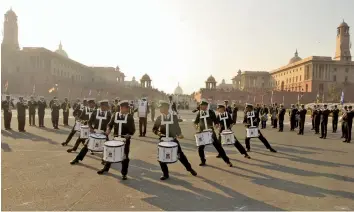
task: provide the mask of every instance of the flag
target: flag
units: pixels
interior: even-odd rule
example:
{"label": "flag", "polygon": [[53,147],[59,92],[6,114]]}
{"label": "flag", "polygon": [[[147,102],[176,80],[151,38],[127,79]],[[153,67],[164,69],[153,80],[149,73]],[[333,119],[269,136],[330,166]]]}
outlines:
{"label": "flag", "polygon": [[33,94],[35,94],[35,84],[33,87]]}
{"label": "flag", "polygon": [[51,93],[56,89],[53,87],[49,89],[48,92]]}
{"label": "flag", "polygon": [[341,96],[340,102],[342,106],[344,103],[344,91],[342,91]]}
{"label": "flag", "polygon": [[4,86],[6,93],[8,89],[8,81],[6,81]]}

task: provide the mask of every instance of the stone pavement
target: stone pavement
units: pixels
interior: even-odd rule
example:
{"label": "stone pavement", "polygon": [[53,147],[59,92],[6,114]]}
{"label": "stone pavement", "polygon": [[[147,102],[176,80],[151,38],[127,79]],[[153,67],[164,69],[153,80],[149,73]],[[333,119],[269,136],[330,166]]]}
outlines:
{"label": "stone pavement", "polygon": [[[121,181],[120,164],[115,164],[107,175],[100,176],[95,173],[102,167],[99,154],[89,155],[79,165],[71,166],[68,162],[75,157],[76,153],[66,153],[67,148],[60,145],[66,138],[70,129],[59,125],[60,130],[49,129],[50,119],[45,119],[46,130],[26,125],[26,133],[2,130],[2,210],[166,210],[354,210],[354,145],[341,142],[339,134],[330,133],[325,141],[314,136],[307,125],[304,136],[300,136],[293,132],[287,132],[279,133],[272,129],[268,129],[261,131],[279,153],[268,152],[257,138],[252,140],[251,160],[245,159],[232,145],[225,148],[235,167],[230,168],[221,159],[215,158],[216,152],[212,146],[206,147],[207,167],[200,167],[194,139],[194,129],[191,122],[182,122],[181,127],[185,137],[181,142],[182,148],[194,168],[198,173],[197,177],[191,176],[180,163],[169,165],[171,179],[160,182],[161,171],[156,159],[157,151],[157,137],[151,133],[152,123],[148,123],[148,133],[146,138],[140,138],[135,135],[132,140],[128,181]],[[243,145],[244,143],[245,128],[239,123],[232,129]],[[190,112],[183,112],[182,117],[195,117]],[[17,130],[17,120],[13,119],[12,128]],[[72,118],[69,123],[74,124]]]}

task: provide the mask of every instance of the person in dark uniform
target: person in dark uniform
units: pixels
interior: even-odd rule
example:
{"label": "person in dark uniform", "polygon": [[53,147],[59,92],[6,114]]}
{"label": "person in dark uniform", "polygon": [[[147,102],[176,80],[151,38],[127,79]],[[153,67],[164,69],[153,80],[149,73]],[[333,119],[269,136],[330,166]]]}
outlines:
{"label": "person in dark uniform", "polygon": [[230,114],[232,114],[232,110],[231,105],[230,107],[228,103],[230,102],[228,100],[224,100],[225,110]]}
{"label": "person in dark uniform", "polygon": [[314,111],[314,120],[315,130],[315,134],[319,134],[320,129],[321,117],[321,113],[320,106],[318,105],[316,105],[316,111]]}
{"label": "person in dark uniform", "polygon": [[[178,158],[181,163],[185,166],[186,170],[190,172],[193,176],[197,176],[197,172],[193,170],[193,169],[187,158],[183,152],[181,148],[180,144],[177,138],[183,138],[179,124],[177,115],[173,115],[173,114],[169,112],[170,106],[169,102],[164,101],[160,101],[159,104],[160,111],[161,115],[157,117],[152,130],[154,134],[158,135],[159,137],[159,141],[162,137],[166,137],[166,126],[161,124],[162,115],[164,118],[165,116],[164,120],[168,118],[171,114],[173,118],[173,124],[169,124],[169,137],[174,138],[173,142],[177,143],[178,147],[178,153],[179,157]],[[160,180],[165,180],[169,178],[169,172],[168,167],[166,163],[159,162],[161,169],[164,175],[160,177]]]}
{"label": "person in dark uniform", "polygon": [[324,106],[323,110],[321,110],[320,114],[321,118],[320,116],[321,122],[321,137],[319,138],[326,139],[327,133],[328,118],[331,111],[328,109],[326,104],[324,104]]}
{"label": "person in dark uniform", "polygon": [[55,129],[60,129],[58,128],[59,118],[59,111],[61,107],[60,108],[60,104],[58,100],[58,99],[54,98],[51,104],[51,118],[54,130]]}
{"label": "person in dark uniform", "polygon": [[[121,136],[125,138],[124,155],[124,159],[122,162],[121,175],[122,173],[122,179],[125,180],[127,179],[127,176],[129,164],[130,159],[129,158],[131,139],[135,132],[135,125],[133,116],[129,113],[129,102],[126,100],[122,100],[124,101],[120,101],[120,112],[116,112],[112,116],[110,121],[107,126],[106,135],[108,136],[113,128],[114,130],[114,137],[116,137]],[[105,164],[103,168],[96,173],[101,174],[105,173],[103,172],[108,172],[111,166],[111,162],[105,162]],[[127,117],[127,123],[122,123],[121,135],[119,135],[119,123],[115,121],[118,120],[124,120],[126,115]]]}
{"label": "person in dark uniform", "polygon": [[38,108],[38,115],[39,127],[43,128],[45,127],[44,124],[45,109],[47,108],[47,104],[44,98],[44,97],[41,96],[39,101],[37,102]]}
{"label": "person in dark uniform", "polygon": [[299,130],[298,135],[304,135],[304,130],[305,122],[307,111],[305,108],[305,106],[306,105],[302,104],[300,109],[298,110],[298,114],[300,119],[299,120]]}
{"label": "person in dark uniform", "polygon": [[119,104],[120,99],[118,97],[116,98],[115,99],[111,107],[111,113],[114,114],[112,113],[120,112],[120,102]]}
{"label": "person in dark uniform", "polygon": [[15,106],[11,99],[10,95],[6,95],[6,100],[2,101],[1,107],[4,112],[4,122],[5,130],[12,130],[11,128],[12,110]]}
{"label": "person in dark uniform", "polygon": [[68,98],[65,98],[63,103],[61,104],[61,108],[63,111],[63,124],[64,126],[68,126],[69,125],[68,123],[69,113],[71,106],[68,100]]}
{"label": "person in dark uniform", "polygon": [[169,101],[170,107],[169,111],[174,113],[174,115],[177,115],[178,114],[177,107],[176,103],[173,101],[173,97],[171,94],[169,97]]}
{"label": "person in dark uniform", "polygon": [[36,100],[35,102],[33,95],[32,97],[31,95],[30,100],[28,103],[29,117],[29,125],[32,126],[36,126],[35,123],[35,116],[37,105],[38,107]]}
{"label": "person in dark uniform", "polygon": [[312,126],[312,129],[310,130],[315,130],[315,116],[317,112],[315,111],[317,110],[316,105],[314,105],[312,110],[311,111]]}
{"label": "person in dark uniform", "polygon": [[294,128],[298,128],[299,126],[299,119],[298,112],[300,108],[299,104],[296,104],[296,111],[295,120],[294,125],[295,123]]}
{"label": "person in dark uniform", "polygon": [[[253,110],[253,105],[251,104],[247,104],[246,106],[246,110],[244,115],[244,119],[243,123],[244,123],[246,128],[250,128],[251,126],[251,118],[247,117],[247,112],[252,112]],[[265,146],[268,149],[272,152],[277,152],[277,151],[273,149],[267,140],[262,134],[260,130],[258,130],[259,134],[259,139]],[[245,142],[247,151],[250,152],[250,142],[251,138],[248,138],[246,135]],[[253,122],[255,122],[254,119]]]}
{"label": "person in dark uniform", "polygon": [[135,111],[134,101],[131,101],[130,104],[130,114],[134,116],[134,114],[136,110]]}
{"label": "person in dark uniform", "polygon": [[341,123],[342,134],[341,138],[343,138],[347,139],[347,123],[346,119],[343,118],[347,115],[348,110],[347,106],[343,106],[345,107],[342,110],[342,125]]}
{"label": "person in dark uniform", "polygon": [[346,139],[342,142],[349,143],[351,142],[351,140],[352,126],[353,122],[354,112],[351,105],[350,107],[349,105],[348,110],[344,118],[343,116],[343,118],[346,122],[346,131],[347,129],[346,135]]}
{"label": "person in dark uniform", "polygon": [[279,124],[279,128],[278,132],[283,132],[284,126],[284,119],[286,111],[286,110],[282,104],[280,104],[280,107],[278,115]]}
{"label": "person in dark uniform", "polygon": [[268,115],[269,111],[266,105],[264,103],[260,111],[261,119],[261,129],[265,129],[266,128],[266,124],[268,119]]}
{"label": "person in dark uniform", "polygon": [[296,126],[296,116],[298,111],[294,104],[291,104],[291,108],[289,112],[290,120],[290,131],[294,131]]}
{"label": "person in dark uniform", "polygon": [[16,106],[17,110],[18,128],[19,132],[26,132],[25,129],[26,110],[28,107],[28,105],[24,100],[22,96],[19,97],[19,102],[17,102]]}
{"label": "person in dark uniform", "polygon": [[[212,133],[213,145],[218,152],[220,154],[216,157],[221,157],[224,161],[226,163],[232,168],[232,164],[229,159],[219,140],[218,140],[213,127],[213,123],[217,125],[217,119],[214,111],[209,109],[210,110],[206,109],[208,108],[208,103],[205,99],[200,102],[200,111],[198,112],[194,122],[197,130],[198,128],[200,133],[201,132],[206,129],[211,129]],[[200,166],[205,166],[206,164],[205,154],[204,151],[205,145],[201,145],[198,147],[198,151],[201,161]],[[210,116],[206,118],[207,123],[206,127],[204,123],[204,118],[200,118],[200,116],[206,114],[208,110]]]}
{"label": "person in dark uniform", "polygon": [[150,105],[151,119],[154,123],[155,120],[155,114],[156,106],[154,101],[152,101]]}
{"label": "person in dark uniform", "polygon": [[334,107],[331,111],[332,115],[332,132],[335,133],[337,132],[338,122],[339,112],[339,108],[338,110],[337,105],[334,105]]}
{"label": "person in dark uniform", "polygon": [[[110,109],[108,100],[104,100],[100,101],[100,109],[98,109],[94,110],[88,122],[88,125],[90,129],[91,133],[99,133],[99,132],[103,133],[106,131],[108,123],[110,122],[111,118],[111,112],[108,110]],[[76,157],[76,158],[69,163],[72,165],[77,164],[78,162],[83,160],[89,150],[87,146],[87,141],[84,145],[84,146]],[[99,119],[95,117],[107,117],[104,119]],[[106,136],[106,140],[108,140],[108,136]]]}
{"label": "person in dark uniform", "polygon": [[197,108],[191,111],[194,113],[198,112],[200,109],[199,103],[197,107]]}
{"label": "person in dark uniform", "polygon": [[237,121],[237,118],[238,108],[236,104],[233,105],[232,116],[233,124],[235,125]]}
{"label": "person in dark uniform", "polygon": [[[221,133],[225,130],[224,121],[220,119],[224,117],[220,117],[226,113],[224,112],[228,113],[227,116],[228,117],[225,121],[226,125],[226,130],[231,130],[233,123],[233,121],[231,117],[231,114],[226,111],[225,105],[219,104],[217,109],[218,109],[217,124],[219,131],[218,141],[221,143]],[[234,135],[235,141],[234,145],[239,152],[246,158],[251,159],[251,157],[250,157],[245,149],[235,136]]]}
{"label": "person in dark uniform", "polygon": [[256,121],[256,126],[259,127],[260,121],[260,114],[261,108],[259,104],[256,104],[256,108],[255,106],[254,110]]}
{"label": "person in dark uniform", "polygon": [[278,122],[277,116],[279,108],[278,110],[278,108],[277,103],[274,103],[273,106],[272,116],[273,120],[272,118],[273,122],[273,128],[277,128]]}
{"label": "person in dark uniform", "polygon": [[[92,114],[95,109],[96,104],[94,99],[93,98],[89,98],[91,99],[88,99],[88,105],[86,105],[80,111],[80,115],[78,115],[77,120],[80,120],[82,125],[87,125],[87,123],[90,119]],[[79,136],[76,141],[73,147],[67,150],[68,154],[69,153],[73,151],[76,151],[80,144],[81,143],[83,143],[87,140]],[[62,143],[63,146],[66,146],[70,141],[73,136],[76,132],[75,130],[75,126],[74,126],[66,141],[67,142]],[[85,104],[85,100],[84,103]]]}

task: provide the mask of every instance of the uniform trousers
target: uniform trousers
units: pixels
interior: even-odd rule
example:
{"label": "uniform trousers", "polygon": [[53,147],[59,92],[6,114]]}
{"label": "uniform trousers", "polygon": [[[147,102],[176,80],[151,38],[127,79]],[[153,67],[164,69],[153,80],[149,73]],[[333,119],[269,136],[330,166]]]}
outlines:
{"label": "uniform trousers", "polygon": [[[213,131],[212,137],[213,141],[213,145],[217,151],[219,155],[226,163],[230,163],[230,161],[226,153],[221,144],[217,138],[215,132]],[[200,158],[202,163],[204,163],[206,162],[204,150],[205,149],[205,145],[202,145],[198,147],[198,151],[199,155]]]}
{"label": "uniform trousers", "polygon": [[312,129],[310,130],[314,130],[315,128],[315,120],[316,119],[312,118]]}
{"label": "uniform trousers", "polygon": [[[239,152],[243,155],[247,155],[246,149],[245,149],[235,136],[234,135],[235,141],[235,143],[233,144]],[[219,141],[221,144],[221,136],[219,133]]]}
{"label": "uniform trousers", "polygon": [[338,117],[334,117],[334,119],[332,116],[332,128],[333,132],[336,132],[337,131],[338,123]]}
{"label": "uniform trousers", "polygon": [[[270,149],[271,147],[268,141],[267,140],[262,134],[260,130],[258,130],[259,134],[259,135],[258,139],[262,142],[267,149]],[[250,142],[251,138],[246,137],[245,139],[246,149],[249,150],[250,150]]]}
{"label": "uniform trousers", "polygon": [[11,112],[4,111],[4,123],[5,129],[9,129],[11,128],[11,124],[12,114]]}
{"label": "uniform trousers", "polygon": [[347,122],[343,121],[341,126],[342,130],[342,136],[343,138],[347,138],[347,133],[348,135],[347,130],[348,127]]}
{"label": "uniform trousers", "polygon": [[347,125],[347,134],[346,141],[349,142],[351,141],[351,136],[352,126],[352,122],[348,122]]}
{"label": "uniform trousers", "polygon": [[[176,142],[178,144],[178,148],[177,152],[178,156],[178,160],[184,165],[187,171],[191,171],[192,169],[191,165],[182,150],[179,142],[176,138],[173,142]],[[163,173],[163,176],[168,177],[169,177],[169,173],[168,166],[166,163],[159,162],[161,169]]]}
{"label": "uniform trousers", "polygon": [[291,119],[290,117],[290,130],[293,131],[295,129],[296,125],[296,120],[293,116]]}
{"label": "uniform trousers", "polygon": [[75,129],[75,124],[72,129],[65,142],[63,143],[68,144],[71,140],[73,136],[74,136],[77,131]]}
{"label": "uniform trousers", "polygon": [[321,122],[321,137],[322,137],[326,138],[327,134],[327,128],[328,120],[325,120]]}
{"label": "uniform trousers", "polygon": [[59,115],[53,115],[52,113],[51,121],[52,119],[52,123],[54,128],[58,128],[59,119]]}
{"label": "uniform trousers", "polygon": [[145,135],[146,133],[147,122],[147,118],[145,117],[139,117],[139,131],[140,135]]}
{"label": "uniform trousers", "polygon": [[29,124],[31,125],[35,125],[35,111],[29,111]]}
{"label": "uniform trousers", "polygon": [[69,111],[67,112],[63,112],[63,125],[68,125],[68,123]]}
{"label": "uniform trousers", "polygon": [[272,120],[273,122],[273,128],[277,128],[278,123],[278,119],[274,119]]}
{"label": "uniform trousers", "polygon": [[302,134],[303,136],[304,132],[305,119],[300,119],[299,122],[299,134]]}
{"label": "uniform trousers", "polygon": [[317,135],[320,131],[320,122],[321,124],[320,119],[316,118],[314,122],[315,126],[315,132]]}
{"label": "uniform trousers", "polygon": [[42,126],[44,126],[44,120],[45,112],[43,111],[38,111],[38,119],[40,128]]}
{"label": "uniform trousers", "polygon": [[18,130],[20,131],[24,131],[25,129],[25,116],[18,116]]}
{"label": "uniform trousers", "polygon": [[284,120],[283,119],[279,119],[279,131],[283,131],[284,127]]}
{"label": "uniform trousers", "polygon": [[[129,157],[131,139],[126,139],[125,145],[124,148],[124,158],[122,162],[121,173],[124,176],[128,174],[128,169],[130,160]],[[103,171],[108,172],[111,166],[111,162],[105,162],[105,164],[103,170]]]}
{"label": "uniform trousers", "polygon": [[151,112],[151,120],[154,121],[155,121],[155,111],[153,109]]}

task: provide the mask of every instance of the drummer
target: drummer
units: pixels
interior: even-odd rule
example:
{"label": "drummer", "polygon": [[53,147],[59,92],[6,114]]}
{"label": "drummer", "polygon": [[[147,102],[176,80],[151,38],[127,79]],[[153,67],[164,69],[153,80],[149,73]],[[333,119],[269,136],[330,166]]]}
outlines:
{"label": "drummer", "polygon": [[[252,112],[253,110],[253,105],[251,104],[246,104],[246,108],[245,112],[244,119],[243,123],[245,124],[246,128],[250,128],[252,121],[253,121],[253,123],[256,123],[256,119],[251,121],[251,118],[248,117],[247,116],[247,112]],[[273,149],[267,140],[262,134],[260,130],[258,128],[259,137],[258,137],[261,141],[266,147],[268,149],[272,152],[277,152],[277,151]],[[252,139],[247,137],[247,135],[245,139],[246,147],[247,151],[250,152],[250,141]],[[252,116],[252,120],[253,118]]]}
{"label": "drummer", "polygon": [[[111,114],[109,110],[109,101],[107,100],[103,100],[101,101],[100,102],[100,109],[98,109],[94,110],[88,122],[88,124],[91,133],[98,133],[102,132],[102,133],[106,131],[108,123],[109,123],[111,118]],[[71,165],[78,163],[78,162],[83,160],[86,155],[88,151],[87,143],[87,141],[82,149],[75,159],[70,162]],[[108,136],[107,139],[108,141]]]}
{"label": "drummer", "polygon": [[[219,137],[218,137],[220,144],[221,142],[221,131],[222,133],[225,129],[224,122],[225,121],[221,120],[221,115],[227,112],[227,117],[229,117],[225,120],[226,122],[227,131],[228,130],[232,131],[231,130],[233,123],[233,121],[231,117],[231,114],[226,111],[225,105],[221,104],[219,104],[217,108],[219,114],[217,117],[217,123],[219,130]],[[251,159],[251,158],[248,154],[245,149],[235,136],[235,141],[234,145],[241,154],[244,155],[245,158]]]}
{"label": "drummer", "polygon": [[[183,138],[179,124],[177,115],[173,115],[173,122],[174,123],[169,126],[169,137],[170,137],[174,138],[173,142],[176,142],[178,146],[178,153],[179,157],[178,158],[181,163],[185,166],[186,170],[190,172],[193,176],[197,176],[197,172],[192,169],[191,165],[182,150],[179,142],[176,138]],[[159,104],[160,111],[161,115],[157,117],[154,124],[153,129],[152,129],[154,133],[160,137],[160,139],[166,135],[166,127],[165,125],[161,125],[161,122],[162,116],[167,117],[165,116],[172,115],[169,111],[169,106],[170,106],[169,102],[164,101],[160,101]],[[169,172],[168,167],[166,163],[159,162],[160,164],[161,169],[164,175],[160,177],[160,180],[165,180],[169,178]]]}
{"label": "drummer", "polygon": [[[83,111],[86,106],[87,108],[87,101],[85,98],[83,102],[83,106],[82,109],[79,101],[81,101],[78,99],[77,103],[75,103],[73,107],[74,111],[73,112],[73,116],[74,116],[76,121],[78,121],[80,120],[80,116]],[[75,131],[76,125],[76,123],[75,123],[65,142],[61,143],[62,146],[66,146],[71,140],[73,136],[74,136],[77,131],[76,129]]]}
{"label": "drummer", "polygon": [[[125,143],[124,152],[125,156],[123,161],[122,162],[121,175],[122,173],[122,179],[125,180],[127,179],[128,168],[129,164],[129,154],[130,148],[131,136],[133,136],[135,132],[135,125],[133,115],[129,114],[130,109],[130,105],[128,100],[124,100],[120,102],[119,103],[120,112],[115,112],[107,126],[106,133],[107,137],[109,135],[113,127],[114,131],[114,137],[118,137],[119,135],[119,123],[116,122],[116,120],[124,120],[126,115],[127,117],[127,123],[122,123],[121,136],[125,138]],[[109,171],[111,164],[110,162],[105,162],[104,168],[100,170],[96,173],[101,174],[102,174]]]}
{"label": "drummer", "polygon": [[[220,157],[232,168],[232,164],[227,156],[225,151],[218,140],[214,130],[213,127],[213,122],[214,124],[218,124],[217,119],[214,111],[210,109],[208,110],[208,105],[209,103],[205,100],[201,100],[200,105],[200,111],[198,112],[196,117],[194,123],[197,129],[199,129],[199,132],[203,132],[203,130],[208,129],[212,130],[212,133],[213,145],[218,152],[220,154],[216,157]],[[200,166],[205,166],[206,164],[205,154],[204,151],[205,145],[201,145],[198,147],[198,151],[201,161]],[[208,111],[210,116],[206,118],[207,126],[205,126],[203,118],[200,118],[201,114],[205,114]]]}
{"label": "drummer", "polygon": [[[88,101],[88,106],[84,106],[82,112],[81,110],[81,114],[76,118],[79,120],[80,120],[82,125],[87,125],[87,123],[90,118],[92,113],[93,113],[96,103],[95,104],[95,99],[91,98],[86,100]],[[80,144],[85,142],[86,138],[80,138],[80,136],[79,136],[74,145],[73,148],[70,148],[66,151],[69,153],[73,151],[76,151]],[[76,133],[74,126],[72,131],[69,135],[68,140],[67,138],[66,142],[62,143],[63,146],[66,146],[69,142],[72,136],[71,135],[72,132]]]}

